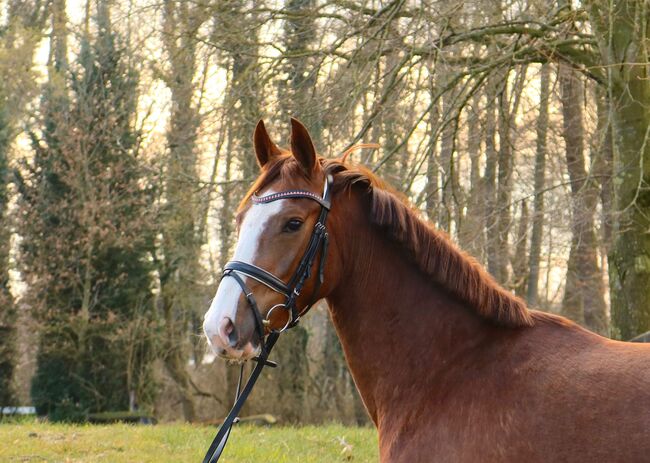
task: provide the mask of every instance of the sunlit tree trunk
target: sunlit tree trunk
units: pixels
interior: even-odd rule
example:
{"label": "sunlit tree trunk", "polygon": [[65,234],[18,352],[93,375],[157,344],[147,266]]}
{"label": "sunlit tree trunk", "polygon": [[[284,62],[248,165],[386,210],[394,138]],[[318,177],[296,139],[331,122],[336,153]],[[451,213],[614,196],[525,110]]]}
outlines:
{"label": "sunlit tree trunk", "polygon": [[527,260],[526,261],[527,251],[528,221],[529,221],[527,201],[522,199],[520,217],[515,246],[515,252],[513,258],[513,287],[515,294],[521,297],[525,296],[526,287],[528,275]]}
{"label": "sunlit tree trunk", "polygon": [[[280,104],[283,110],[283,119],[293,116],[302,121],[309,129],[315,144],[319,145],[323,128],[324,115],[320,106],[316,104],[318,100],[316,89],[319,62],[313,48],[318,40],[318,30],[316,22],[318,17],[317,4],[316,0],[285,0],[285,9],[289,16],[284,25],[283,38],[286,54],[284,58],[284,68],[289,78],[282,83],[280,99]],[[287,120],[281,121],[286,124]]]}
{"label": "sunlit tree trunk", "polygon": [[538,291],[541,249],[544,220],[544,192],[547,149],[548,117],[550,82],[550,65],[542,65],[540,76],[540,98],[539,111],[536,126],[536,149],[534,173],[534,197],[529,264],[529,273],[526,298],[529,307],[538,307]]}
{"label": "sunlit tree trunk", "polygon": [[497,129],[496,114],[496,101],[500,76],[496,75],[490,78],[486,85],[485,132],[485,153],[486,157],[484,175],[484,199],[485,203],[484,212],[486,239],[487,266],[490,273],[497,279],[501,273],[498,241],[497,191],[497,166],[498,156],[496,148],[496,135]]}
{"label": "sunlit tree trunk", "polygon": [[[429,134],[427,134],[428,140],[426,149],[427,163],[427,171],[426,169],[427,182],[425,192],[426,197],[425,200],[427,216],[430,221],[435,224],[438,223],[439,191],[439,165],[437,145],[437,138],[434,132],[438,127],[440,119],[439,105],[437,101],[432,101],[432,106],[429,112],[428,117]],[[432,61],[428,66],[429,77],[428,78],[428,89],[431,100],[437,97],[437,89],[434,71],[434,64]]]}
{"label": "sunlit tree trunk", "polygon": [[606,259],[611,249],[612,239],[613,187],[613,150],[612,129],[610,109],[606,89],[597,85],[594,92],[597,106],[597,126],[596,133],[593,139],[591,149],[594,175],[600,184],[600,198],[602,207],[600,224],[601,232],[601,250],[602,260]]}
{"label": "sunlit tree trunk", "polygon": [[468,153],[470,160],[470,190],[466,196],[467,208],[462,225],[459,229],[459,242],[460,246],[482,262],[484,258],[485,236],[482,216],[483,212],[483,203],[484,190],[483,179],[480,173],[481,149],[481,136],[479,115],[481,94],[477,93],[473,96],[471,105],[468,109],[467,121]]}
{"label": "sunlit tree trunk", "polygon": [[198,27],[205,19],[205,13],[200,6],[188,2],[165,0],[164,8],[163,40],[169,63],[169,69],[164,79],[171,92],[171,111],[167,135],[167,157],[164,193],[166,204],[163,214],[163,236],[162,249],[164,257],[160,273],[161,291],[161,302],[165,324],[163,358],[167,370],[179,389],[184,419],[189,421],[194,420],[196,415],[192,386],[187,366],[190,353],[188,338],[188,331],[193,312],[201,306],[197,289],[202,279],[199,261],[200,241],[196,228],[198,223],[196,186],[198,182],[196,143],[199,113],[193,98],[195,89],[193,82],[196,71],[196,35]]}
{"label": "sunlit tree trunk", "polygon": [[[457,129],[455,116],[452,113],[454,109],[451,104],[453,100],[453,96],[450,92],[446,92],[442,97],[442,121],[445,125],[442,131],[440,142],[440,162],[441,180],[440,178],[441,199],[438,217],[439,228],[451,234],[452,230],[452,225],[457,207],[456,200],[454,193],[457,183],[457,175],[454,156],[455,152],[455,140]],[[440,77],[444,80],[444,75]]]}
{"label": "sunlit tree trunk", "polygon": [[401,70],[402,58],[399,51],[399,35],[391,21],[383,30],[380,46],[389,49],[383,61],[378,63],[383,77],[381,85],[382,98],[386,94],[385,102],[380,109],[377,126],[381,132],[382,142],[382,152],[384,156],[389,156],[379,170],[382,176],[394,187],[399,190],[403,190],[404,186],[400,177],[400,165],[407,163],[407,155],[404,149],[397,152],[401,139],[403,127],[403,117],[401,113],[401,99],[403,86],[396,83]]}
{"label": "sunlit tree trunk", "polygon": [[498,129],[499,139],[496,208],[495,212],[497,223],[496,231],[497,253],[496,279],[503,284],[509,283],[509,271],[508,264],[510,260],[509,233],[511,223],[511,213],[510,206],[512,191],[512,152],[510,128],[509,105],[507,86],[498,94]]}
{"label": "sunlit tree trunk", "polygon": [[566,150],[566,163],[571,183],[572,203],[572,242],[568,266],[567,280],[563,306],[565,313],[578,322],[582,322],[591,329],[602,334],[607,334],[608,328],[604,295],[604,285],[597,254],[598,246],[595,229],[594,216],[598,200],[599,186],[596,179],[588,173],[584,153],[584,133],[582,109],[582,85],[578,77],[565,64],[559,64],[560,90],[564,125],[563,134]]}

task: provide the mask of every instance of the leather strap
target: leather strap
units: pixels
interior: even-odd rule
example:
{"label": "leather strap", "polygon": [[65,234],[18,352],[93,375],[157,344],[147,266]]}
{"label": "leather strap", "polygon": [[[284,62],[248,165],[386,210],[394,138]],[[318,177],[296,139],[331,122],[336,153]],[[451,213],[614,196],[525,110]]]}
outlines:
{"label": "leather strap", "polygon": [[237,416],[251,392],[264,366],[267,365],[267,358],[276,342],[279,336],[279,333],[272,332],[267,338],[264,348],[265,356],[259,358],[256,365],[248,379],[244,389],[237,396],[235,403],[222,424],[217,434],[213,440],[203,460],[203,463],[213,463],[217,462],[227,442],[232,427],[237,421]]}
{"label": "leather strap", "polygon": [[240,261],[229,261],[224,268],[225,271],[233,271],[241,273],[252,278],[269,287],[275,291],[284,295],[289,296],[289,289],[283,281],[271,273],[255,265]]}
{"label": "leather strap", "polygon": [[[265,332],[263,320],[264,318],[261,314],[258,306],[252,292],[248,287],[240,276],[234,270],[227,270],[222,274],[222,279],[227,276],[233,277],[239,285],[247,299],[247,301],[252,310],[255,320],[255,328],[260,340],[263,340]],[[262,348],[264,349],[264,344],[262,344]]]}

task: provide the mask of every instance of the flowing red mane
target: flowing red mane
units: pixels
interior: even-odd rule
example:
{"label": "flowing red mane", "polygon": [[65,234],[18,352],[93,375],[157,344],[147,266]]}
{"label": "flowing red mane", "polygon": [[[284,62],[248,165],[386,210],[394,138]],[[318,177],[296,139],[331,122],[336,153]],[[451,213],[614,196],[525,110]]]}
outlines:
{"label": "flowing red mane", "polygon": [[[438,230],[421,218],[419,212],[409,204],[405,198],[368,170],[336,160],[319,158],[323,171],[333,175],[333,192],[359,187],[369,197],[371,208],[370,220],[392,239],[401,244],[421,271],[430,277],[432,281],[441,286],[474,309],[477,314],[500,325],[515,327],[532,326],[534,313],[527,309],[525,302],[499,285],[473,257],[458,248],[445,233]],[[289,179],[303,173],[291,156],[283,156],[264,169],[241,203],[240,210],[247,202],[253,192],[263,189],[277,179]],[[547,318],[542,316],[534,318]]]}

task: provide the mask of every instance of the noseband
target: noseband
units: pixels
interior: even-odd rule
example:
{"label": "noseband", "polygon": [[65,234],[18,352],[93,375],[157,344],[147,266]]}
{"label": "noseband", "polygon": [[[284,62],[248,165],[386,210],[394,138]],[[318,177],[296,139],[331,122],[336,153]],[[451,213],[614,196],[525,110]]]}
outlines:
{"label": "noseband", "polygon": [[[331,206],[331,191],[332,177],[327,175],[322,196],[305,190],[291,190],[259,196],[255,192],[250,199],[256,204],[265,204],[284,199],[309,199],[318,203],[321,207],[318,219],[314,227],[306,249],[288,284],[267,270],[249,263],[234,260],[227,263],[222,273],[222,278],[233,277],[240,287],[253,313],[256,332],[260,340],[261,353],[254,359],[257,363],[243,390],[240,390],[243,368],[242,364],[235,403],[212,442],[202,463],[214,463],[218,460],[226,444],[232,425],[237,422],[237,415],[251,391],[264,366],[277,366],[274,362],[268,361],[268,356],[279,336],[282,332],[297,325],[302,315],[307,312],[315,302],[324,278],[324,269],[328,246],[328,235],[326,229],[326,219]],[[265,318],[261,313],[255,297],[244,281],[242,275],[255,280],[285,297],[284,303],[274,305],[267,312]],[[308,303],[301,312],[297,307],[297,300],[305,284],[311,277],[313,264],[320,251],[320,258],[316,283]],[[278,309],[286,310],[289,315],[287,323],[280,330],[271,328],[270,318],[273,311]],[[267,330],[269,334],[264,342]]]}

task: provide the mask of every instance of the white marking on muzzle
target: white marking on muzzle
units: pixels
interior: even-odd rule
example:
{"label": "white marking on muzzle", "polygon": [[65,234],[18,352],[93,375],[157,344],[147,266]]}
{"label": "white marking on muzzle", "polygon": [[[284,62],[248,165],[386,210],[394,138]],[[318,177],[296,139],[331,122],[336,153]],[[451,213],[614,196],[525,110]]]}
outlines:
{"label": "white marking on muzzle", "polygon": [[[280,200],[265,204],[253,204],[246,213],[240,228],[239,236],[233,259],[253,264],[257,256],[261,237],[270,219],[282,210],[286,200]],[[235,322],[238,304],[242,293],[241,289],[233,278],[226,277],[221,282],[209,309],[204,316],[204,331],[214,351],[221,347],[227,347],[213,345],[212,340],[217,335],[219,324],[226,317]],[[249,278],[241,275],[246,283]],[[270,189],[269,194],[275,192]]]}

